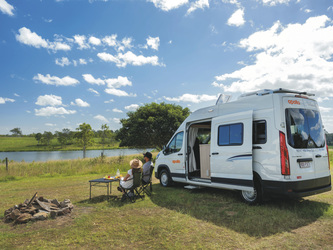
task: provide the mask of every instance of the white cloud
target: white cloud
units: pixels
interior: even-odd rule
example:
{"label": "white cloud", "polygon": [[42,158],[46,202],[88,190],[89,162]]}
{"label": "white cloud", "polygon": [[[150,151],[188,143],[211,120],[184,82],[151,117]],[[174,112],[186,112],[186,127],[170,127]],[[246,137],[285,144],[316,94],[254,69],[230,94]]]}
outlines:
{"label": "white cloud", "polygon": [[118,118],[113,118],[112,121],[116,123],[120,124],[120,119]]}
{"label": "white cloud", "polygon": [[176,102],[186,102],[195,103],[199,103],[207,101],[217,100],[218,96],[216,95],[210,96],[212,95],[198,95],[188,94],[184,94],[184,95],[177,97],[172,98],[170,97],[164,97],[166,100]]}
{"label": "white cloud", "polygon": [[106,84],[108,88],[119,88],[125,86],[132,86],[132,82],[126,77],[119,76],[116,78],[112,78],[104,79],[104,80],[99,78],[95,79],[91,74],[84,74],[82,75],[85,81],[91,84],[101,85],[105,85]]}
{"label": "white cloud", "polygon": [[112,99],[111,99],[107,101],[104,101],[104,103],[111,103],[115,101]]}
{"label": "white cloud", "polygon": [[119,88],[125,86],[132,86],[132,82],[126,77],[118,76],[118,78],[110,78],[105,80],[105,81],[107,84],[108,88]]}
{"label": "white cloud", "polygon": [[287,4],[291,1],[289,0],[258,0],[256,1],[260,1],[265,5],[267,5],[274,6],[278,4]]}
{"label": "white cloud", "polygon": [[101,40],[98,38],[91,36],[89,39],[89,43],[93,45],[97,46],[101,45]]}
{"label": "white cloud", "polygon": [[50,123],[45,123],[45,126],[54,127],[58,125]]}
{"label": "white cloud", "polygon": [[43,95],[45,96],[40,96],[37,98],[37,102],[34,104],[41,106],[58,106],[62,105],[62,98],[60,96],[50,95]]}
{"label": "white cloud", "polygon": [[292,88],[315,93],[320,96],[327,97],[333,97],[333,78],[332,74],[333,70],[332,58],[333,54],[333,27],[330,19],[326,15],[309,18],[304,24],[295,23],[284,26],[278,21],[269,29],[255,32],[247,38],[241,40],[239,46],[254,54],[255,58],[253,63],[231,73],[226,73],[216,77],[216,81],[212,86],[217,86],[222,88],[224,92],[246,92],[260,89],[275,88]]}
{"label": "white cloud", "polygon": [[101,79],[100,78],[96,79],[90,74],[84,74],[82,75],[85,81],[91,84],[101,85],[105,85],[105,81]]}
{"label": "white cloud", "polygon": [[48,42],[40,36],[35,33],[36,32],[31,32],[30,29],[26,28],[27,27],[23,27],[19,29],[19,34],[16,35],[16,39],[20,42],[27,45],[32,46],[36,48],[40,48],[40,47],[44,48],[48,48]]}
{"label": "white cloud", "polygon": [[89,107],[90,105],[90,104],[86,102],[79,98],[77,98],[76,100],[75,98],[75,102],[71,102],[71,105],[82,107]]}
{"label": "white cloud", "polygon": [[112,109],[113,112],[119,113],[123,113],[123,111],[116,108]]}
{"label": "white cloud", "polygon": [[87,42],[86,44],[86,37],[83,35],[75,35],[74,38],[74,42],[78,44],[79,45],[79,49],[82,50],[82,49],[86,49],[90,48],[90,46]]}
{"label": "white cloud", "polygon": [[188,0],[148,0],[146,1],[151,2],[156,6],[154,7],[159,8],[163,10],[164,11],[168,11],[174,9],[176,9],[188,3]]}
{"label": "white cloud", "polygon": [[194,11],[198,9],[204,9],[205,7],[209,8],[209,0],[198,0],[196,1],[191,3],[190,7],[187,12],[187,16],[188,15]]}
{"label": "white cloud", "polygon": [[13,99],[0,97],[0,104],[5,104],[7,102],[15,102],[15,100]]}
{"label": "white cloud", "polygon": [[237,10],[236,10],[228,20],[227,23],[230,26],[241,26],[245,24],[244,15],[244,9],[239,9]]}
{"label": "white cloud", "polygon": [[109,46],[114,47],[118,46],[117,36],[116,34],[112,34],[114,35],[104,37],[104,38],[101,40]]}
{"label": "white cloud", "polygon": [[23,27],[19,29],[19,34],[16,34],[16,40],[26,45],[28,45],[37,48],[44,48],[53,50],[55,52],[59,50],[63,50],[66,51],[71,50],[71,47],[67,44],[63,43],[59,41],[53,42],[48,42],[50,41],[44,39],[40,36],[26,27]]}
{"label": "white cloud", "polygon": [[35,110],[35,115],[38,116],[48,116],[61,115],[65,115],[74,114],[77,112],[74,110],[67,110],[63,107],[58,107],[60,108],[54,107],[44,107],[46,108],[36,109]]}
{"label": "white cloud", "polygon": [[14,14],[13,12],[14,8],[13,6],[9,4],[4,0],[0,0],[0,10],[1,12],[10,16],[13,16]]}
{"label": "white cloud", "polygon": [[125,109],[129,111],[136,111],[139,107],[139,105],[137,104],[132,104],[128,106],[125,106]]}
{"label": "white cloud", "polygon": [[88,91],[95,94],[95,95],[99,96],[100,95],[99,92],[91,88],[89,88]]}
{"label": "white cloud", "polygon": [[45,84],[49,85],[64,86],[73,86],[79,83],[79,81],[74,78],[67,76],[60,78],[56,76],[50,76],[50,74],[44,75],[38,73],[37,76],[35,76],[34,75],[33,80],[38,81]]}
{"label": "white cloud", "polygon": [[87,63],[88,62],[84,59],[80,58],[79,61],[80,64],[82,65],[86,65]]}
{"label": "white cloud", "polygon": [[62,67],[67,66],[71,64],[68,58],[66,57],[62,57],[61,59],[57,58],[55,61],[56,64],[62,66]]}
{"label": "white cloud", "polygon": [[135,94],[129,94],[126,92],[122,90],[112,88],[109,88],[105,89],[105,92],[112,95],[123,97],[130,97],[128,96],[134,97],[137,95]]}
{"label": "white cloud", "polygon": [[136,66],[141,66],[146,64],[150,64],[154,66],[164,66],[164,64],[160,63],[159,64],[158,57],[156,56],[146,57],[142,55],[136,56],[133,52],[129,51],[124,54],[120,53],[117,54],[119,55],[114,56],[106,52],[98,53],[97,56],[104,61],[108,62],[112,62],[116,63],[116,66],[120,68],[121,67],[126,67],[127,65],[128,64]]}
{"label": "white cloud", "polygon": [[108,119],[107,120],[104,116],[100,115],[96,115],[95,117],[94,115],[94,119],[100,120],[101,121],[107,123],[109,122]]}
{"label": "white cloud", "polygon": [[150,47],[155,50],[158,50],[160,44],[160,40],[159,37],[155,37],[155,38],[149,36],[146,40],[147,42],[147,46]]}

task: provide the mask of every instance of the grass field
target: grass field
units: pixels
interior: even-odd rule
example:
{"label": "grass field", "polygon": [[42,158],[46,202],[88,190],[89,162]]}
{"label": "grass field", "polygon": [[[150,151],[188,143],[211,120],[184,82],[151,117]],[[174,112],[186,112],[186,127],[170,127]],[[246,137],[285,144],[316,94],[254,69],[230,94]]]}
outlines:
{"label": "grass field", "polygon": [[[39,151],[62,150],[82,150],[82,146],[76,145],[78,144],[67,145],[63,147],[60,144],[57,139],[52,139],[50,146],[38,145],[37,140],[33,137],[8,137],[0,136],[0,152],[6,152],[15,151],[13,152],[22,151]],[[94,145],[86,147],[88,149],[102,149],[103,145],[99,143],[101,138],[95,138],[94,141],[95,141]],[[118,148],[120,142],[115,142],[104,146],[105,149],[109,149]]]}
{"label": "grass field", "polygon": [[89,180],[102,177],[107,174],[114,174],[118,167],[123,174],[129,166],[128,161],[135,156],[89,159],[41,163],[19,163],[11,164],[9,174],[4,170],[4,166],[0,163],[0,183],[1,197],[0,201],[1,219],[5,210],[32,197],[35,192],[40,196],[57,200],[70,199],[75,207],[71,215],[20,225],[6,224],[0,221],[0,249],[26,248],[51,249],[57,248],[94,249],[126,248],[131,249],[259,249],[333,249],[333,191],[299,200],[271,200],[260,206],[249,206],[241,202],[238,193],[231,191],[205,188],[191,191],[183,188],[183,184],[167,188],[162,188],[154,177],[153,195],[142,200],[138,200],[134,203],[120,201],[121,195],[116,189],[117,185],[113,184],[111,200],[106,198],[106,189],[101,187],[93,187],[92,192],[93,199],[89,201]]}

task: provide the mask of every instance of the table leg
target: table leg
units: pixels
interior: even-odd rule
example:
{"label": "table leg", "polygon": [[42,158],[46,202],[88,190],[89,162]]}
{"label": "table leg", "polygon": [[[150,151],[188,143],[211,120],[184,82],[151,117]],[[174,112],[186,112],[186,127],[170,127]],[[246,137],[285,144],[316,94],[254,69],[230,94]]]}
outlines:
{"label": "table leg", "polygon": [[91,181],[90,184],[90,198],[88,199],[91,199]]}
{"label": "table leg", "polygon": [[107,186],[107,197],[109,200],[109,191],[110,183],[108,181]]}

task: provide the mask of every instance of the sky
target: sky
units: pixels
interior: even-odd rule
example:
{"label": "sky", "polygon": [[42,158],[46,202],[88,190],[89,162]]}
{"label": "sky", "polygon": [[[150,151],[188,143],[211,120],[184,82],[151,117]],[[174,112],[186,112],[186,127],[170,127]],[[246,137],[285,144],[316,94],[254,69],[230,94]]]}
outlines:
{"label": "sky", "polygon": [[12,128],[20,128],[23,134],[61,131],[66,128],[74,131],[83,123],[89,123],[95,131],[106,123],[112,131],[121,128],[120,120],[126,118],[128,112],[133,111],[146,104],[163,102],[188,107],[191,111],[215,104],[220,93],[232,96],[231,100],[236,100],[242,93],[256,90],[284,88],[313,93],[319,104],[325,129],[333,134],[333,0],[129,0],[0,0],[0,134],[11,134]]}

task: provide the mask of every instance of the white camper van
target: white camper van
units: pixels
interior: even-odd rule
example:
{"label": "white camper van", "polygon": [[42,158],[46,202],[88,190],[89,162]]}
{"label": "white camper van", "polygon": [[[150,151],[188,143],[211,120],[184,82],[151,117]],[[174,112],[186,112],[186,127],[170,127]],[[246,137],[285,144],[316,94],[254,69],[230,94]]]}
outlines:
{"label": "white camper van", "polygon": [[285,195],[291,197],[301,197],[313,195],[331,190],[331,180],[328,148],[326,144],[325,136],[318,105],[316,101],[310,98],[313,94],[283,89],[263,90],[242,95],[237,101],[222,103],[195,111],[184,121],[164,148],[157,156],[155,167],[155,176],[159,179],[162,186],[168,186],[173,182],[187,183],[191,187],[209,187],[225,189],[239,190],[244,201],[249,204],[260,203],[264,198],[276,195]]}

